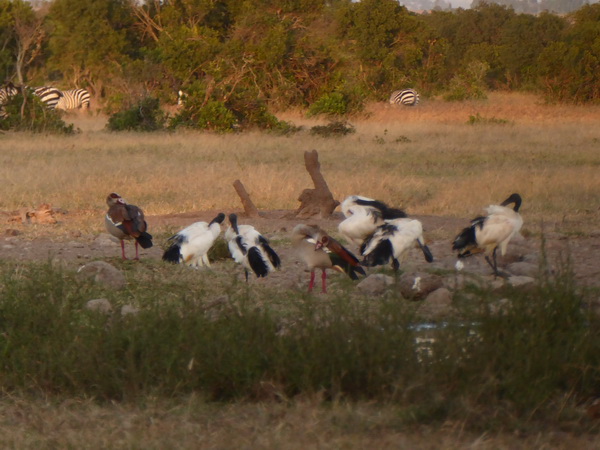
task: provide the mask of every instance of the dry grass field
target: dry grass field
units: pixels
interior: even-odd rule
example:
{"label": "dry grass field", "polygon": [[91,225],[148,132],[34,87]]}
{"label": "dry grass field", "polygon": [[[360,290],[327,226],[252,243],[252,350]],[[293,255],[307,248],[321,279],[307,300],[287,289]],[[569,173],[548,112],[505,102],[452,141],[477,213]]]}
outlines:
{"label": "dry grass field", "polygon": [[[45,203],[69,211],[72,216],[90,214],[87,225],[98,232],[102,225],[95,217],[103,210],[106,194],[116,190],[131,202],[143,206],[148,216],[218,209],[229,210],[241,206],[231,183],[238,178],[244,183],[259,209],[296,209],[298,194],[312,183],[303,166],[303,151],[318,149],[323,172],[336,198],[358,193],[401,206],[412,214],[469,217],[491,202],[499,202],[512,192],[520,192],[524,200],[523,211],[530,224],[544,222],[561,225],[577,233],[595,229],[599,219],[600,166],[600,107],[548,106],[536,103],[536,97],[521,95],[493,95],[485,102],[447,103],[439,101],[427,101],[417,108],[396,109],[380,104],[369,107],[364,116],[349,120],[356,128],[355,134],[337,138],[311,137],[307,130],[287,137],[258,133],[224,135],[190,132],[150,134],[105,132],[102,117],[72,117],[73,121],[83,132],[73,137],[37,136],[8,133],[0,136],[2,150],[0,211],[9,211]],[[307,128],[319,122],[305,119],[300,114],[286,113],[280,117]],[[470,117],[477,117],[475,123],[469,124]]]}
{"label": "dry grass field", "polygon": [[[153,235],[163,238],[195,217],[208,217],[216,211],[240,211],[241,205],[231,183],[240,178],[260,211],[295,210],[301,190],[313,186],[303,164],[303,151],[318,150],[322,172],[337,200],[354,193],[376,198],[440,225],[427,237],[445,246],[460,225],[481,212],[482,206],[499,202],[515,191],[523,196],[524,235],[539,236],[541,231],[579,240],[579,250],[588,254],[582,277],[600,274],[600,263],[593,254],[600,246],[600,106],[545,105],[534,96],[519,94],[492,94],[487,101],[454,103],[426,99],[417,108],[393,108],[383,104],[370,105],[362,115],[348,120],[357,130],[348,136],[324,138],[310,135],[309,127],[327,122],[292,111],[277,115],[305,129],[288,137],[256,132],[227,135],[181,131],[176,133],[111,133],[104,130],[106,118],[95,114],[68,116],[82,132],[70,137],[0,133],[0,234],[0,258],[20,258],[14,238],[2,247],[9,234],[17,234],[17,242],[35,241],[36,246],[54,246],[103,233],[106,194],[116,192],[145,210]],[[317,397],[290,402],[214,404],[193,396],[181,399],[149,398],[145,404],[98,404],[92,399],[59,399],[4,395],[0,398],[0,445],[11,448],[322,448],[501,449],[556,448],[598,449],[596,436],[572,433],[567,429],[550,427],[523,434],[466,431],[463,422],[408,427],[399,410],[391,405],[328,403]],[[14,220],[21,208],[34,208],[45,202],[60,212],[57,225],[22,224]],[[290,229],[294,220],[280,219],[266,231]],[[30,252],[44,259],[48,252]],[[334,220],[324,223],[334,228]]]}

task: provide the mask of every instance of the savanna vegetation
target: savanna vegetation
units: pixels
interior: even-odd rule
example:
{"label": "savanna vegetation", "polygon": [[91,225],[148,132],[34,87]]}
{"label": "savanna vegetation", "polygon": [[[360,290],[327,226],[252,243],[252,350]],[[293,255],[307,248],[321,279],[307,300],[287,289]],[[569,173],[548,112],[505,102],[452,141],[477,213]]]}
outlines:
{"label": "savanna vegetation", "polygon": [[[199,441],[211,445],[291,447],[290,438],[302,446],[393,446],[402,441],[413,448],[455,447],[478,442],[483,448],[574,445],[593,448],[598,422],[586,412],[598,392],[600,357],[598,318],[591,306],[598,290],[575,283],[568,253],[558,261],[541,260],[539,278],[532,288],[494,290],[475,284],[454,293],[455,314],[424,328],[419,304],[390,294],[376,298],[360,296],[351,281],[341,280],[327,297],[308,295],[300,288],[241,282],[231,261],[218,260],[211,271],[191,271],[146,258],[141,264],[109,258],[127,276],[127,288],[118,292],[79,277],[71,265],[53,261],[24,262],[4,261],[0,267],[2,343],[3,414],[19,426],[4,436],[5,443],[27,442],[77,446],[82,440],[109,446],[146,444],[195,446]],[[598,193],[598,159],[594,107],[535,105],[529,96],[493,96],[486,109],[481,102],[446,103],[440,101],[409,110],[370,109],[371,120],[354,122],[355,132],[329,140],[304,130],[291,137],[251,133],[227,135],[188,133],[118,134],[94,130],[74,136],[30,136],[20,133],[3,135],[4,153],[2,211],[46,201],[69,211],[62,223],[50,228],[23,226],[24,240],[42,237],[68,242],[84,230],[82,238],[102,232],[103,200],[109,190],[125,191],[149,216],[199,210],[234,210],[240,206],[230,183],[241,177],[260,208],[294,209],[298,193],[310,182],[302,167],[302,151],[317,147],[325,175],[337,199],[366,188],[369,194],[416,213],[470,217],[480,206],[515,190],[524,196],[525,233],[531,240],[556,229],[576,237],[595,231],[599,210],[590,207]],[[109,315],[84,308],[91,298],[107,298],[114,307]],[[175,229],[152,227],[156,245],[162,244]],[[449,241],[454,230],[430,230],[429,239]],[[139,312],[121,316],[122,305],[133,305]],[[68,433],[58,433],[51,427],[60,421]],[[283,235],[274,244],[280,248],[290,244]],[[358,166],[362,176],[348,176]]]}
{"label": "savanna vegetation", "polygon": [[[509,6],[480,2],[474,8],[414,14],[393,0],[335,0],[260,1],[202,0],[167,2],[116,0],[52,0],[35,10],[23,0],[0,1],[0,72],[6,80],[35,85],[88,88],[106,111],[112,113],[138,107],[148,96],[174,105],[181,89],[185,104],[170,125],[231,131],[232,127],[288,128],[274,117],[272,113],[294,107],[312,107],[312,113],[342,115],[359,112],[368,101],[384,101],[395,88],[414,87],[426,97],[441,96],[449,100],[483,98],[489,90],[535,91],[551,102],[594,103],[600,100],[600,53],[600,4],[585,5],[567,16],[545,12],[535,15],[517,13]],[[132,128],[115,122],[114,127]]]}

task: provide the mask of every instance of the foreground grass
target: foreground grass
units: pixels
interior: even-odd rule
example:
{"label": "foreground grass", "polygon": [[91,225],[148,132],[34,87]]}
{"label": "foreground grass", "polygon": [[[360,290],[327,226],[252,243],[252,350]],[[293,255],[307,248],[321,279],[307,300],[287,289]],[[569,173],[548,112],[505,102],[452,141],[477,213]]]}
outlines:
{"label": "foreground grass", "polygon": [[[595,426],[585,414],[585,406],[597,393],[600,377],[600,337],[597,317],[587,314],[582,293],[574,286],[567,268],[553,278],[543,278],[535,288],[526,292],[509,289],[498,293],[474,287],[457,294],[454,301],[459,313],[425,332],[419,326],[419,303],[404,301],[393,294],[376,299],[357,296],[349,289],[325,299],[291,290],[276,292],[218,277],[189,279],[189,273],[170,268],[132,266],[128,272],[129,286],[126,291],[112,292],[78,278],[75,273],[47,264],[4,264],[0,274],[1,377],[4,394],[19,399],[33,395],[61,402],[66,398],[93,399],[100,405],[113,401],[142,405],[153,397],[160,403],[196,395],[204,402],[259,402],[293,404],[308,398],[318,399],[318,407],[328,404],[379,404],[394,417],[391,428],[455,422],[475,433],[490,430],[535,430],[543,425],[566,430],[591,431]],[[109,298],[115,310],[109,315],[84,308],[87,300],[100,297]],[[119,307],[128,303],[140,309],[137,314],[121,315]]]}
{"label": "foreground grass", "polygon": [[[130,201],[143,207],[148,215],[205,210],[239,208],[239,201],[231,184],[240,178],[260,209],[296,209],[299,194],[312,184],[303,164],[303,151],[318,149],[323,172],[336,198],[358,193],[377,198],[405,208],[411,213],[471,217],[487,204],[501,201],[513,192],[520,192],[524,199],[523,211],[529,223],[552,222],[576,232],[586,232],[598,222],[600,213],[597,207],[600,180],[598,176],[600,135],[592,124],[600,117],[599,108],[567,110],[532,104],[532,98],[495,97],[488,102],[452,104],[431,101],[417,109],[380,109],[367,118],[352,119],[358,132],[344,137],[327,139],[311,136],[307,131],[287,137],[258,133],[220,136],[203,133],[143,134],[88,131],[74,137],[60,137],[7,134],[0,137],[3,155],[0,210],[13,210],[46,202],[69,211],[90,211],[90,218],[104,209],[104,199],[109,192],[117,191]],[[469,118],[481,111],[481,117],[502,120],[469,124]],[[93,219],[89,225],[99,231],[102,225]]]}

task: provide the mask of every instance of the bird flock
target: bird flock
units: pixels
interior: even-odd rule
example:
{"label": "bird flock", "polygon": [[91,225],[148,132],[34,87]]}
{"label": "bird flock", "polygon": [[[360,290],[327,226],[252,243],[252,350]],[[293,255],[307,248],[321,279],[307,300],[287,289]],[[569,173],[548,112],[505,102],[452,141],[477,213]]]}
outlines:
{"label": "bird flock", "polygon": [[[292,246],[310,272],[309,293],[314,287],[317,270],[321,270],[321,291],[327,293],[327,270],[331,269],[345,274],[354,281],[366,275],[365,268],[390,264],[396,274],[400,268],[400,263],[411,248],[419,248],[428,264],[433,262],[434,258],[424,239],[422,224],[401,209],[390,207],[381,201],[352,194],[340,204],[345,219],[337,225],[339,233],[359,249],[357,256],[317,225],[301,223],[295,226],[291,233]],[[522,202],[521,195],[514,193],[499,205],[491,205],[485,208],[486,215],[477,217],[455,237],[451,246],[459,258],[456,267],[459,271],[462,267],[461,259],[483,252],[495,276],[508,276],[497,268],[497,249],[504,256],[509,242],[521,229],[524,221],[518,211]],[[270,273],[281,268],[281,259],[265,237],[251,225],[238,223],[237,215],[232,213],[228,217],[229,225],[224,234],[231,257],[243,267],[246,281],[251,273],[261,279]],[[168,263],[182,264],[195,268],[211,265],[207,254],[221,233],[221,227],[226,217],[224,213],[220,213],[209,222],[195,222],[169,238],[162,259]],[[117,193],[110,193],[106,200],[108,207],[105,222],[107,231],[121,241],[122,259],[126,259],[124,240],[135,240],[135,259],[139,260],[139,246],[145,249],[152,247],[152,236],[148,233],[143,211],[139,207],[129,204]]]}

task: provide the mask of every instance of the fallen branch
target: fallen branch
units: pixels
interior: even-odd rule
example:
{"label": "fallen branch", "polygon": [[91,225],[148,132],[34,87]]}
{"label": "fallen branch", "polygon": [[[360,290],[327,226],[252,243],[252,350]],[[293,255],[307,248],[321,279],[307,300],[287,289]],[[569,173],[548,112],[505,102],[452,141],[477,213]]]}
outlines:
{"label": "fallen branch", "polygon": [[259,211],[253,203],[249,195],[244,186],[239,179],[234,181],[233,186],[241,200],[245,213],[247,217],[259,217]]}
{"label": "fallen branch", "polygon": [[323,218],[328,218],[339,204],[339,201],[335,200],[323,176],[320,171],[320,164],[318,160],[318,152],[315,150],[304,152],[304,157],[306,169],[311,177],[315,188],[303,190],[298,199],[301,203],[300,207],[295,211],[295,216],[299,218],[306,218],[316,216]]}

